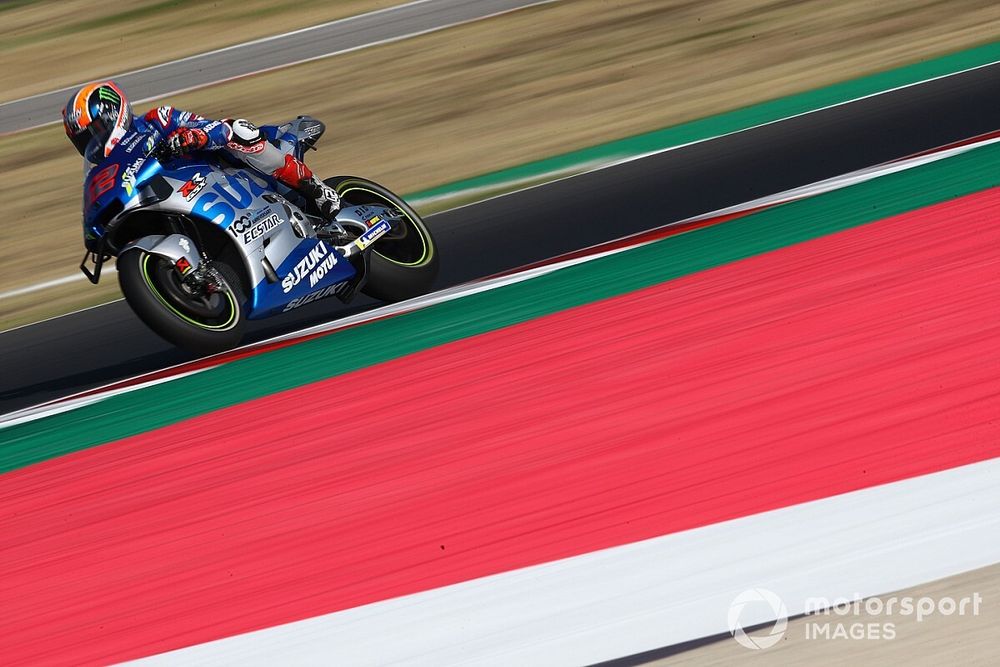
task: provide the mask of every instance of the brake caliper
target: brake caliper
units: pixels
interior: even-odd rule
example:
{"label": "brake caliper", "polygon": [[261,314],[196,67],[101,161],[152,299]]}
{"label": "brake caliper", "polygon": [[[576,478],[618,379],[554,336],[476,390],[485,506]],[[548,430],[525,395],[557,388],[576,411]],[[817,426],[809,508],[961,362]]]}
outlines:
{"label": "brake caliper", "polygon": [[202,262],[198,268],[189,272],[184,276],[183,281],[194,293],[200,293],[205,295],[209,295],[223,290],[224,279],[217,269],[211,266],[209,262]]}

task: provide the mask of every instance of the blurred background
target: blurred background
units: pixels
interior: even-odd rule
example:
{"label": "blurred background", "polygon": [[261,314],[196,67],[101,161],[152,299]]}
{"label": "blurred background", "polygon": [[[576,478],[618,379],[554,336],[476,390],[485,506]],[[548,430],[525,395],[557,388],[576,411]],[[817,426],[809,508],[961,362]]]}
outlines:
{"label": "blurred background", "polygon": [[[320,176],[363,174],[403,194],[914,62],[996,40],[1000,6],[995,0],[772,1],[756,0],[559,0],[428,34],[221,83],[135,106],[138,114],[163,102],[210,117],[244,117],[259,123],[278,123],[306,113],[326,121],[328,130],[309,163]],[[211,2],[147,0],[127,3],[96,3],[79,0],[9,0],[0,4],[0,103],[399,3],[383,0],[339,0],[335,2],[220,0]],[[0,208],[0,293],[74,273],[82,254],[80,220],[81,161],[58,124],[0,136]],[[116,281],[112,275],[97,288],[82,280],[40,292],[0,299],[0,330],[119,297]]]}

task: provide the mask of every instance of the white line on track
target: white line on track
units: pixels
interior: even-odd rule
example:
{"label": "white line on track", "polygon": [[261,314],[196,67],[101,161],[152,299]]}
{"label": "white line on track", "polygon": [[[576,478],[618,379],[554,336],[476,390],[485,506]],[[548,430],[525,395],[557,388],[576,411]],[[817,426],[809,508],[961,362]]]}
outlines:
{"label": "white line on track", "polygon": [[32,326],[75,315],[79,313],[107,306],[124,300],[124,297],[97,304],[77,309],[70,312],[52,316],[36,321],[16,326],[0,331],[0,335],[24,329]]}
{"label": "white line on track", "polygon": [[[540,174],[484,186],[479,186],[426,198],[422,203],[431,203],[453,197],[464,197],[504,187],[505,183],[515,184],[520,182],[544,180],[538,183],[499,194],[456,207],[461,208],[504,196],[596,171],[609,168],[687,147],[760,128],[897,91],[999,64],[1000,59],[984,64],[902,85],[783,117],[716,135],[635,154],[620,154],[616,156],[609,156],[606,160],[582,162],[578,165]],[[557,177],[548,179],[549,174]]]}
{"label": "white line on track", "polygon": [[[0,293],[0,299],[11,298],[63,285],[81,281],[86,277],[80,273],[68,274],[68,275],[27,286],[6,291]],[[102,275],[116,272],[116,266],[108,266],[103,269]]]}

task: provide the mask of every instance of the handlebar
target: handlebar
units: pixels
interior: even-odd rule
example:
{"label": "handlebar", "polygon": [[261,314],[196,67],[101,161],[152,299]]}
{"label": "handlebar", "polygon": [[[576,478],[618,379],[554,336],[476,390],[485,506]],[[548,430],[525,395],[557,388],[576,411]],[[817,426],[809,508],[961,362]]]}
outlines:
{"label": "handlebar", "polygon": [[165,160],[174,157],[173,153],[170,149],[170,145],[165,136],[162,136],[146,154],[147,158],[151,157],[160,160]]}

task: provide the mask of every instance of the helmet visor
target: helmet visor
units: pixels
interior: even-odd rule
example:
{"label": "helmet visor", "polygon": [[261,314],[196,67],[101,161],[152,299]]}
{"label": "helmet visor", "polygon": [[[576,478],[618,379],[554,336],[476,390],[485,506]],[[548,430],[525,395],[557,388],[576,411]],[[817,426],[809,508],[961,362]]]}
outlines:
{"label": "helmet visor", "polygon": [[92,137],[96,138],[101,145],[106,145],[111,133],[112,127],[106,121],[105,115],[101,114],[96,116],[88,127],[89,130]]}
{"label": "helmet visor", "polygon": [[73,144],[81,155],[87,156],[87,153],[94,153],[97,147],[103,150],[107,142],[111,132],[107,124],[102,117],[96,117],[88,126],[69,136]]}
{"label": "helmet visor", "polygon": [[88,127],[76,133],[69,135],[70,140],[81,155],[84,155],[86,149],[92,138],[92,135]]}

